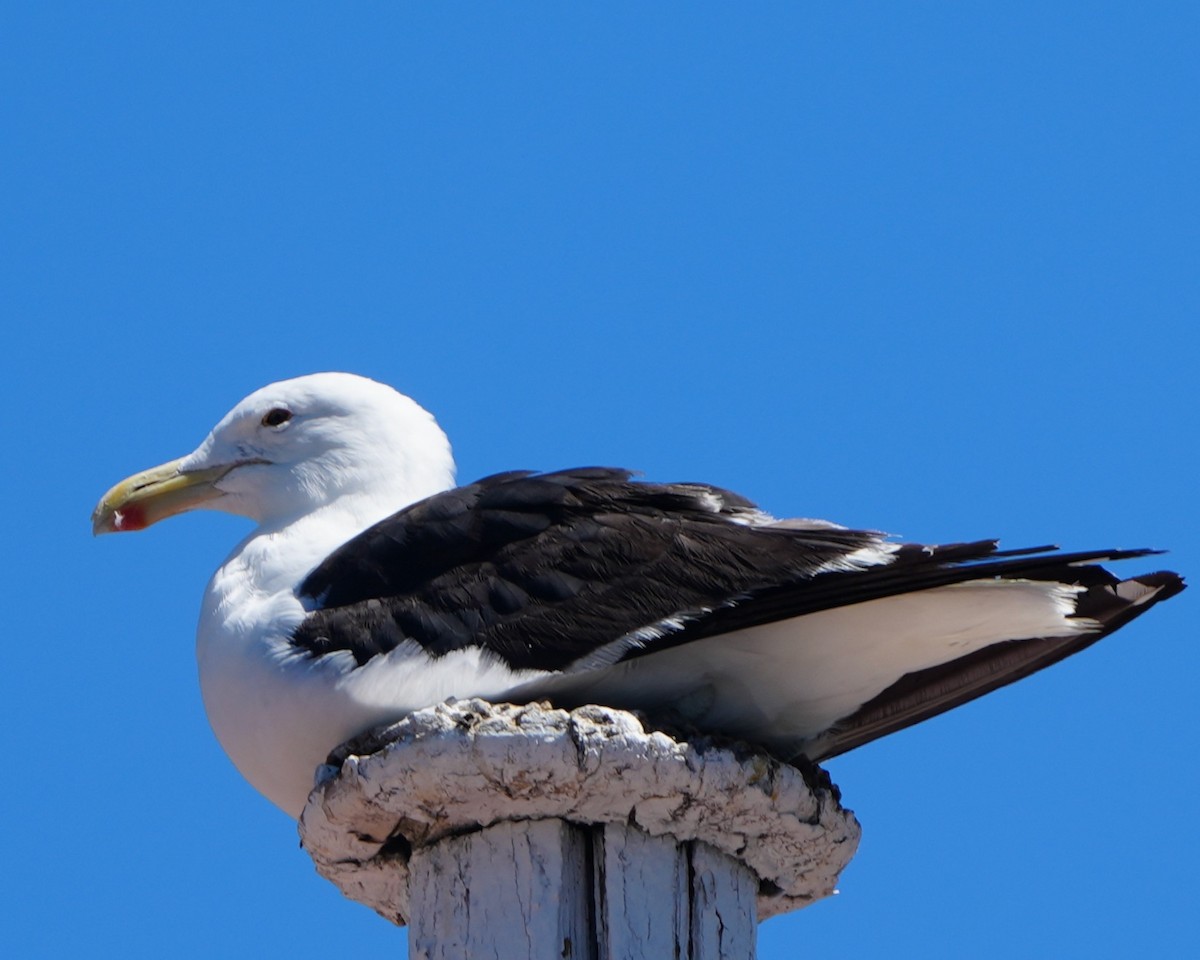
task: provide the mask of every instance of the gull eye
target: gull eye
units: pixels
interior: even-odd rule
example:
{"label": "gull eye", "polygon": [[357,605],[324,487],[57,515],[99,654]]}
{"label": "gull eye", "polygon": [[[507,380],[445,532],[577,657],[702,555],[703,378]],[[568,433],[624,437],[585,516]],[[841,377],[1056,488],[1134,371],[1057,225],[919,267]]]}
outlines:
{"label": "gull eye", "polygon": [[264,415],[261,421],[262,425],[268,427],[278,427],[289,421],[292,417],[292,413],[285,408],[277,407],[272,409]]}

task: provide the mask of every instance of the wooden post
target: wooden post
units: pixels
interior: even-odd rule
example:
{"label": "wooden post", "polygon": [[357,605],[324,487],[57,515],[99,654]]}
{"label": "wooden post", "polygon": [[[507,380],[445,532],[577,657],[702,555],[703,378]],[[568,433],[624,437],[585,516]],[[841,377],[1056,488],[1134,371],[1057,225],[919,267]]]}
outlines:
{"label": "wooden post", "polygon": [[587,958],[592,935],[590,884],[585,882],[589,868],[588,839],[584,831],[558,819],[520,822],[505,822],[459,837],[450,837],[414,853],[410,863],[409,960],[454,960],[458,958],[501,960],[531,956]]}
{"label": "wooden post", "polygon": [[827,896],[857,846],[859,826],[820,771],[800,771],[742,744],[721,744],[704,737],[680,740],[646,728],[633,714],[601,707],[558,710],[543,704],[512,706],[475,700],[438,705],[342,747],[330,758],[301,818],[300,835],[322,875],[393,922],[409,925],[409,952],[413,960],[632,960],[644,957],[752,960],[757,921]]}

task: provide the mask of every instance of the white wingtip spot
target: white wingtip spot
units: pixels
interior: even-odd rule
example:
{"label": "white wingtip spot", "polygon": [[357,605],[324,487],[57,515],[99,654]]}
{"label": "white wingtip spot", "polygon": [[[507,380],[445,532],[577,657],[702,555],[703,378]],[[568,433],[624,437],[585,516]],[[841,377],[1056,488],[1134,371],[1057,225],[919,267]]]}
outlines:
{"label": "white wingtip spot", "polygon": [[1135,606],[1143,605],[1155,597],[1162,590],[1162,586],[1154,586],[1145,584],[1135,579],[1130,579],[1116,584],[1115,591],[1117,596]]}
{"label": "white wingtip spot", "polygon": [[892,562],[895,554],[900,548],[900,543],[880,541],[860,548],[845,555],[822,564],[816,573],[837,572],[849,572],[869,567],[878,566]]}

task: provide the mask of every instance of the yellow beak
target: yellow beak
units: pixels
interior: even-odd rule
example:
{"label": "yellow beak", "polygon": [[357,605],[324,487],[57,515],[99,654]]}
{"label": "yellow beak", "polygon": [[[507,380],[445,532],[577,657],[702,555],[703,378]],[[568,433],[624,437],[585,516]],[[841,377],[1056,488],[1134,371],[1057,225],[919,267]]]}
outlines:
{"label": "yellow beak", "polygon": [[175,460],[134,475],[111,488],[100,501],[92,515],[93,534],[141,530],[161,520],[196,507],[223,495],[214,484],[235,465],[225,465],[206,469],[183,472],[178,468],[182,460]]}

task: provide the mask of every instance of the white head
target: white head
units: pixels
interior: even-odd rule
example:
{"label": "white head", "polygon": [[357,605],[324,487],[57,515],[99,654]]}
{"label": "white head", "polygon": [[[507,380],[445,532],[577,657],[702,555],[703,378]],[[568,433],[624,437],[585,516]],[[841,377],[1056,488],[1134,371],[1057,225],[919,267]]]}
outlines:
{"label": "white head", "polygon": [[124,480],[105,495],[92,517],[96,533],[140,529],[173,514],[200,507],[245,515],[268,527],[278,527],[335,503],[362,502],[365,512],[383,514],[453,486],[454,466],[448,439],[428,411],[390,387],[362,377],[343,373],[322,373],[274,383],[255,392],[233,407],[192,454]]}

